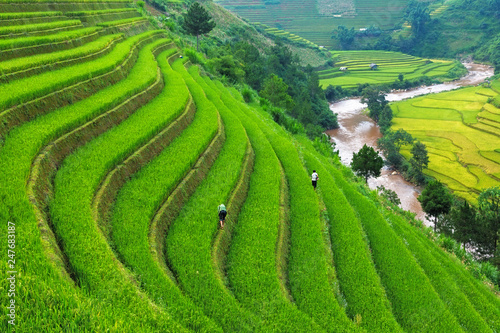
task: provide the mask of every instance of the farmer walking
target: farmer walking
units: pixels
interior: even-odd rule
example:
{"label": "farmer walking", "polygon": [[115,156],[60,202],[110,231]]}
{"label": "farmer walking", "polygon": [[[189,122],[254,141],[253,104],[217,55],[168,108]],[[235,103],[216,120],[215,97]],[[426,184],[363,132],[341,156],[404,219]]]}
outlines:
{"label": "farmer walking", "polygon": [[227,214],[227,212],[226,208],[224,204],[220,204],[218,207],[218,212],[220,225],[221,229],[223,229],[225,221],[225,218]]}
{"label": "farmer walking", "polygon": [[317,184],[317,182],[319,178],[318,173],[317,175],[316,170],[313,170],[313,172],[311,176],[312,181],[312,185],[315,191]]}

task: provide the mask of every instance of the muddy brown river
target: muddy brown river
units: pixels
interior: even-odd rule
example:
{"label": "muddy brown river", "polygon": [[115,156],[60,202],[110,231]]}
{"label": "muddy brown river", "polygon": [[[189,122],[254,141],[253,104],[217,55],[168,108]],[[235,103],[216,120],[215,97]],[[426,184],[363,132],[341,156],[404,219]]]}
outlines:
{"label": "muddy brown river", "polygon": [[[373,120],[363,113],[367,105],[362,103],[359,98],[354,98],[330,104],[330,109],[337,114],[340,128],[325,132],[333,138],[339,152],[341,160],[345,165],[350,165],[353,153],[359,151],[364,144],[377,148],[377,139],[382,136],[378,127]],[[447,91],[467,86],[480,84],[487,78],[494,74],[494,70],[491,66],[472,63],[463,63],[470,72],[466,76],[456,81],[430,86],[422,87],[400,92],[390,92],[385,98],[390,101],[398,101],[426,94]],[[369,187],[373,189],[381,185],[396,192],[401,201],[401,207],[414,213],[427,225],[433,225],[426,218],[417,199],[421,189],[406,181],[397,173],[384,168],[380,177],[376,178],[370,178],[368,182]]]}

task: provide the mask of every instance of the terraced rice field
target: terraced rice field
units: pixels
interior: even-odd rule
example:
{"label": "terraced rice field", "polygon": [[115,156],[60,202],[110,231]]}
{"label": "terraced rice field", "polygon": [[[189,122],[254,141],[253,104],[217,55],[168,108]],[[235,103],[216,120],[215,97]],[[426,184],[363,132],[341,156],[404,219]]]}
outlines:
{"label": "terraced rice field", "polygon": [[272,28],[266,25],[258,23],[255,23],[255,26],[260,27],[266,32],[272,35],[282,38],[287,39],[290,41],[295,42],[311,47],[318,48],[319,46],[312,42],[306,39],[294,34],[292,34],[286,31],[275,28]]}
{"label": "terraced rice field", "polygon": [[[359,84],[367,83],[376,85],[378,84],[391,83],[398,79],[399,74],[403,74],[405,80],[410,80],[419,78],[423,76],[434,77],[444,77],[455,65],[452,61],[434,60],[425,59],[397,52],[383,51],[373,51],[331,51],[335,64],[333,68],[325,70],[319,72],[320,83],[324,88],[329,85],[340,86],[347,88],[355,87]],[[377,67],[374,71],[369,67],[373,62]],[[343,67],[347,68],[347,70],[339,70]]]}
{"label": "terraced rice field", "polygon": [[394,0],[389,2],[380,0],[360,0],[340,1],[334,0],[312,1],[288,0],[271,1],[259,0],[218,0],[217,3],[254,23],[258,22],[276,28],[282,29],[298,35],[319,45],[329,47],[333,46],[334,41],[330,38],[333,30],[340,25],[359,29],[371,26],[377,26],[383,29],[393,29],[395,25],[399,23],[403,16],[403,12],[409,0]]}
{"label": "terraced rice field", "polygon": [[487,101],[495,98],[499,92],[491,88],[486,88],[478,86],[437,94],[433,94],[393,104],[394,118],[394,129],[403,128],[425,144],[428,148],[430,160],[429,167],[426,173],[436,178],[449,186],[454,192],[463,197],[474,201],[480,191],[486,188],[498,186],[500,182],[500,161],[497,156],[500,145],[500,110]]}
{"label": "terraced rice field", "polygon": [[[74,331],[105,332],[500,332],[500,301],[490,288],[470,275],[469,271],[402,219],[361,194],[357,185],[347,181],[350,170],[318,154],[307,138],[286,133],[256,104],[246,104],[238,91],[200,74],[199,67],[191,66],[164,31],[154,29],[133,9],[131,1],[0,2],[1,24],[9,33],[0,49],[0,213],[3,260],[0,302],[3,307],[0,332]],[[467,119],[492,91],[479,89],[459,106]],[[225,228],[219,229],[216,208],[222,201],[229,208]],[[320,173],[320,185],[315,192],[308,180],[313,168]],[[483,152],[485,161],[500,161],[500,154],[491,149]],[[494,126],[497,115],[494,108],[482,125]],[[28,27],[19,37],[17,25]],[[470,172],[481,174],[478,166]]]}

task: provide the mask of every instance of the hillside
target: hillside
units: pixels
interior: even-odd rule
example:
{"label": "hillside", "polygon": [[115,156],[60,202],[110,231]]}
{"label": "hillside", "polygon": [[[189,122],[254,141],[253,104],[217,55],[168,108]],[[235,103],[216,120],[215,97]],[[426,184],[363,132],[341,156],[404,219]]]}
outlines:
{"label": "hillside", "polygon": [[[271,1],[257,0],[252,1],[234,0],[218,0],[219,4],[243,17],[251,22],[265,24],[271,27],[285,30],[323,46],[330,47],[336,45],[336,41],[331,39],[332,31],[341,25],[348,27],[353,27],[357,30],[367,28],[371,26],[376,26],[384,30],[391,30],[400,23],[403,17],[403,11],[410,0],[395,0],[390,2],[377,0],[373,1],[363,0],[349,0],[345,1],[333,0],[306,1],[290,0],[275,0]],[[423,1],[429,3],[437,2],[435,0]]]}
{"label": "hillside", "polygon": [[[239,90],[205,74],[179,45],[190,44],[184,37],[152,25],[153,19],[141,15],[139,6],[128,0],[48,1],[0,0],[0,213],[3,261],[0,302],[5,308],[1,315],[0,331],[9,332],[361,332],[500,332],[500,301],[491,284],[486,282],[478,264],[473,270],[438,246],[429,230],[364,186],[345,166],[302,134],[292,135],[277,124],[255,97],[247,103]],[[228,218],[223,229],[218,227],[217,206],[222,203],[228,207]],[[315,169],[319,174],[318,188],[313,190],[309,176]]]}
{"label": "hillside", "polygon": [[411,47],[406,51],[424,57],[456,57],[473,56],[476,60],[485,61],[496,64],[498,55],[494,49],[498,42],[498,35],[500,31],[500,23],[498,19],[500,10],[496,1],[458,0],[446,0],[438,7],[432,5],[430,15],[431,20],[427,23],[426,34],[417,40],[406,44]]}
{"label": "hillside", "polygon": [[[436,78],[443,80],[450,80],[458,76],[451,72],[455,67],[459,68],[463,66],[452,61],[424,59],[396,52],[368,50],[361,51],[331,51],[334,66],[324,70],[318,71],[321,85],[325,88],[329,85],[336,86],[341,86],[344,88],[355,88],[362,84],[369,84],[378,86],[391,84],[400,80],[403,88],[409,88],[412,82],[425,79]],[[376,68],[370,68],[371,64],[375,64]]]}

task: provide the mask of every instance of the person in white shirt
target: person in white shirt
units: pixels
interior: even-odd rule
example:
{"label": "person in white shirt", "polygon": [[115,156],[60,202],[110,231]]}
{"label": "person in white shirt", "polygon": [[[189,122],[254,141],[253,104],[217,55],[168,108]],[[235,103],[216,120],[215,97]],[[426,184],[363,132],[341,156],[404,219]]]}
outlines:
{"label": "person in white shirt", "polygon": [[223,229],[225,221],[226,216],[227,214],[227,210],[224,204],[220,204],[218,207],[218,211],[220,226],[221,229]]}
{"label": "person in white shirt", "polygon": [[312,185],[315,191],[317,184],[317,182],[319,178],[318,173],[317,175],[316,170],[313,170],[312,176],[311,177],[312,181]]}

